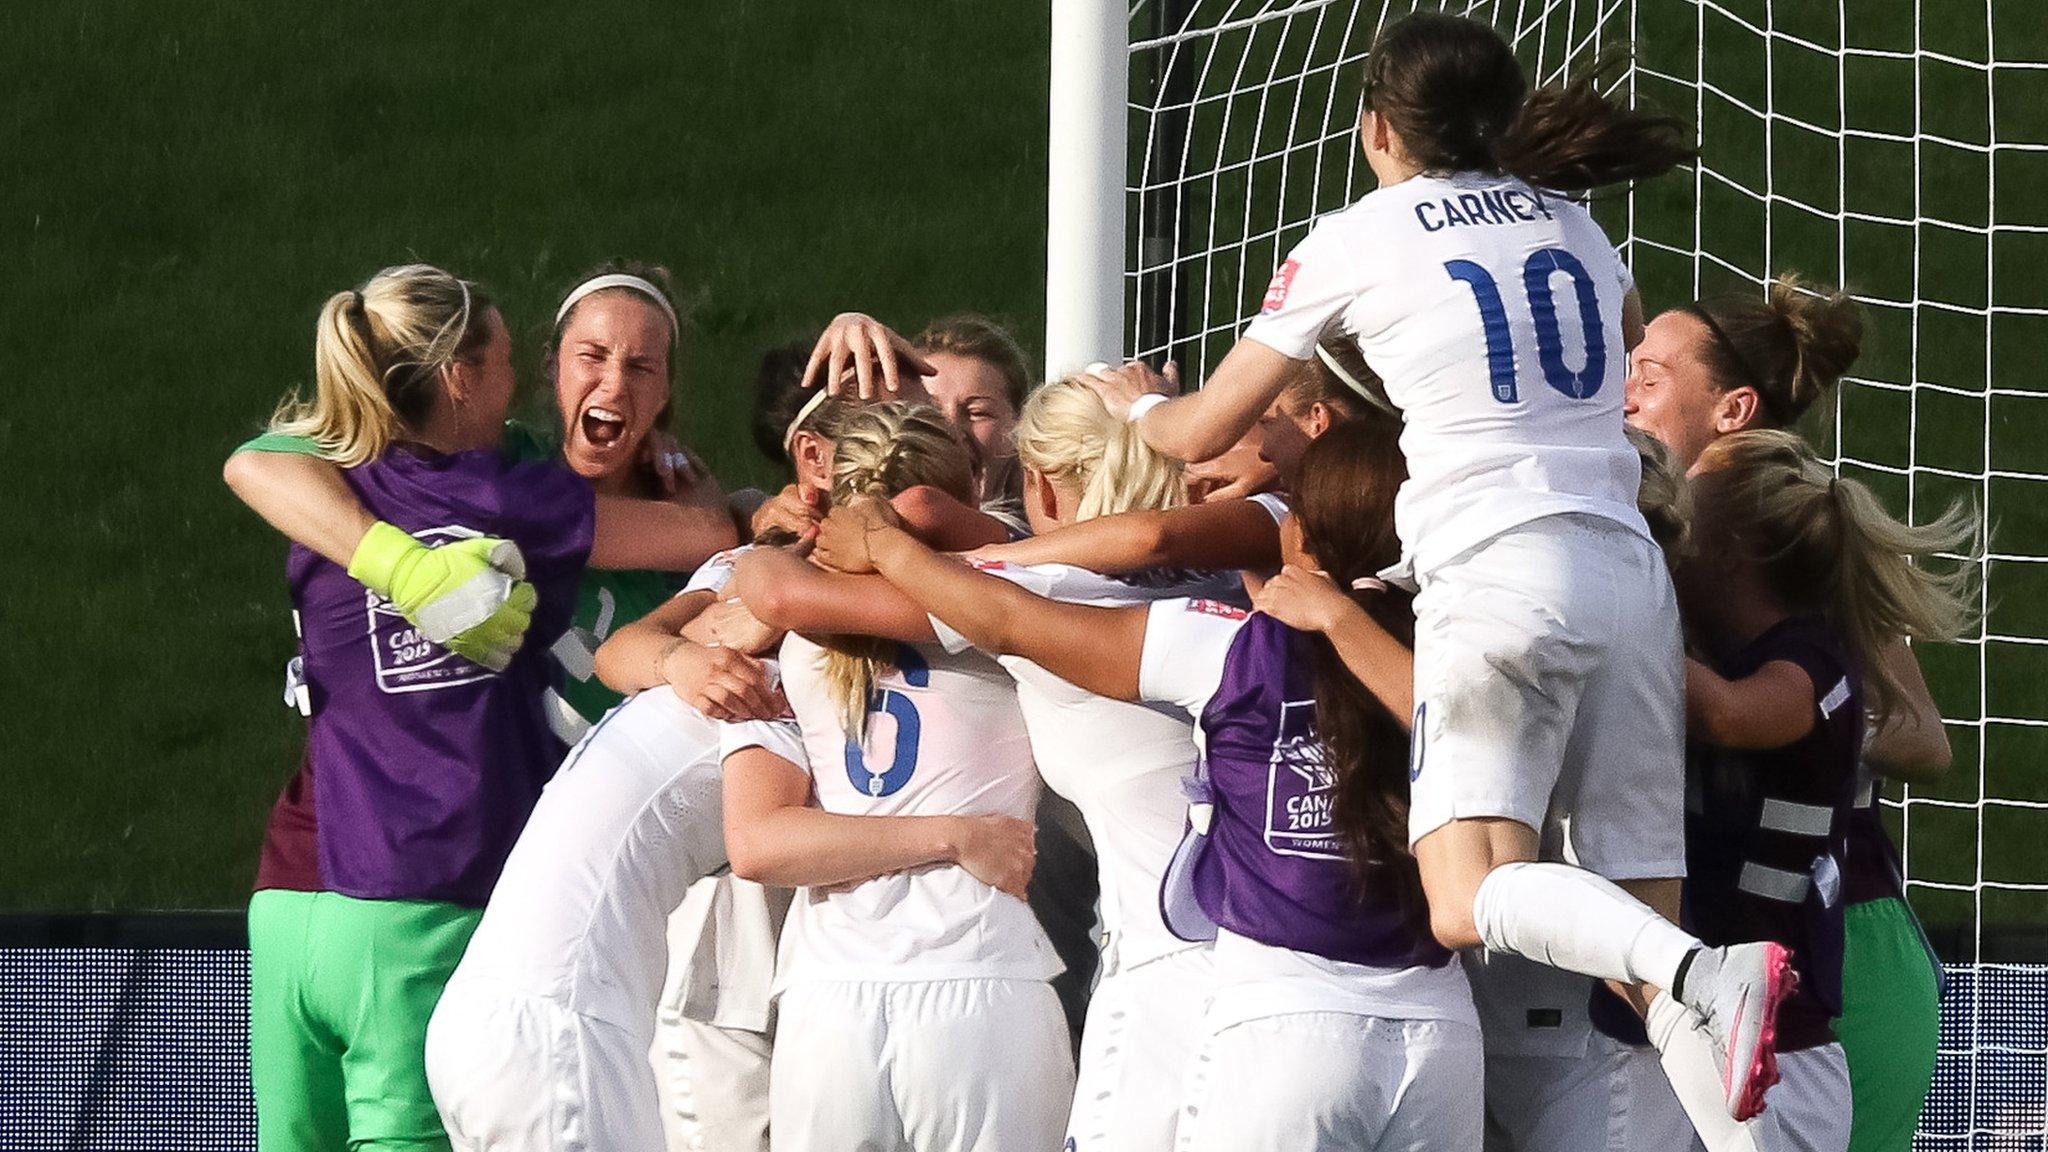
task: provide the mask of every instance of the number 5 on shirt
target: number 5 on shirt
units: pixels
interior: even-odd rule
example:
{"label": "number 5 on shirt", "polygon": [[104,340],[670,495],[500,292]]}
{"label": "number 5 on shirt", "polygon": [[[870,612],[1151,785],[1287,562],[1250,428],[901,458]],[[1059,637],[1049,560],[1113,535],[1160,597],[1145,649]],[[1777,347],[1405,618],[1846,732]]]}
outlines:
{"label": "number 5 on shirt", "polygon": [[[1537,340],[1538,357],[1548,386],[1569,398],[1584,400],[1595,396],[1603,386],[1606,367],[1604,335],[1593,281],[1578,258],[1561,248],[1545,248],[1532,253],[1521,269]],[[1456,259],[1444,263],[1446,274],[1472,289],[1483,325],[1492,394],[1501,404],[1519,401],[1511,323],[1497,281],[1487,269],[1470,260]],[[1551,278],[1560,271],[1570,278],[1586,347],[1583,366],[1574,372],[1566,363]]]}
{"label": "number 5 on shirt", "polygon": [[[921,733],[921,719],[913,701],[907,696],[886,688],[877,688],[869,697],[870,714],[885,714],[894,719],[896,729],[892,756],[886,770],[878,773],[869,767],[860,744],[849,737],[845,746],[845,761],[848,778],[857,791],[876,798],[892,795],[908,783],[915,771]],[[906,683],[913,687],[929,687],[929,666],[912,647],[898,646],[896,665]]]}

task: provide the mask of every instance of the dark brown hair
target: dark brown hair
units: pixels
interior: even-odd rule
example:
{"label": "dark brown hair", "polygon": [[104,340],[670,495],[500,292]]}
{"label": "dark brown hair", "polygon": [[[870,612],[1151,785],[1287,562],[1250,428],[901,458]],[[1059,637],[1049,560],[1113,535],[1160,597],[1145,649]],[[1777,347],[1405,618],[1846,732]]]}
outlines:
{"label": "dark brown hair", "polygon": [[1576,193],[1663,174],[1693,157],[1682,120],[1640,112],[1601,94],[1602,82],[1612,77],[1619,61],[1596,62],[1569,83],[1530,89],[1511,48],[1490,25],[1441,13],[1418,13],[1388,26],[1378,37],[1366,63],[1364,107],[1384,116],[1400,137],[1409,157],[1427,171],[1478,171],[1511,174],[1538,188]]}
{"label": "dark brown hair", "polygon": [[1788,428],[1845,375],[1860,354],[1863,325],[1858,306],[1847,294],[1789,271],[1772,280],[1765,297],[1731,294],[1702,300],[1683,309],[1710,330],[1698,354],[1720,392],[1748,385],[1759,394],[1763,427]]}
{"label": "dark brown hair", "polygon": [[1021,412],[1030,386],[1031,373],[1026,354],[1013,335],[990,318],[975,313],[960,313],[933,320],[910,341],[920,352],[939,352],[980,360],[996,369],[1003,378],[1005,395],[1015,413]]}
{"label": "dark brown hair", "polygon": [[814,335],[791,340],[764,353],[757,369],[750,420],[750,432],[757,450],[769,461],[785,465],[791,464],[785,445],[789,425],[814,393],[802,387],[802,378],[818,337]]}
{"label": "dark brown hair", "polygon": [[[1400,422],[1375,413],[1334,426],[1305,450],[1292,502],[1306,549],[1324,571],[1397,640],[1412,647],[1414,626],[1411,596],[1395,589],[1369,592],[1351,588],[1353,580],[1372,577],[1398,559],[1401,550],[1393,522],[1393,499],[1408,472],[1398,444]],[[1418,875],[1407,844],[1409,740],[1402,723],[1348,671],[1329,638],[1318,635],[1315,640],[1315,712],[1317,728],[1336,782],[1333,819],[1339,835],[1360,876],[1380,885],[1391,873],[1401,887],[1404,907],[1426,915]]]}

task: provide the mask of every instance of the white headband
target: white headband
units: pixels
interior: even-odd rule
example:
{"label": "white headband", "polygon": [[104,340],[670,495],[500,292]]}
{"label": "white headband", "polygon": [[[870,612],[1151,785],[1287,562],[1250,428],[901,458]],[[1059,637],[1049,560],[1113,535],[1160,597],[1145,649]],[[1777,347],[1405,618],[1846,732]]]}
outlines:
{"label": "white headband", "polygon": [[1315,348],[1316,358],[1348,388],[1373,407],[1391,414],[1398,414],[1385,397],[1375,392],[1338,362],[1335,356],[1318,343]]}
{"label": "white headband", "polygon": [[783,440],[785,455],[793,458],[793,444],[794,438],[804,422],[819,409],[828,398],[829,389],[821,385],[800,408],[787,427]]}
{"label": "white headband", "polygon": [[579,285],[567,295],[558,309],[554,323],[559,327],[575,305],[588,296],[600,291],[617,288],[625,288],[639,293],[658,306],[668,319],[671,329],[671,346],[675,345],[679,337],[679,323],[675,312],[659,288],[644,278],[630,274],[616,273],[597,276]]}

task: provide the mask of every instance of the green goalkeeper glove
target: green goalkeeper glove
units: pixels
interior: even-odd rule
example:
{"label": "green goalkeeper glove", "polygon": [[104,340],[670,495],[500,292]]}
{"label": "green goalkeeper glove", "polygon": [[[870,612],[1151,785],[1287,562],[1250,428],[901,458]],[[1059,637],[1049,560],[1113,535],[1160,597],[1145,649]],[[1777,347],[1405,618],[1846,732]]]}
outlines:
{"label": "green goalkeeper glove", "polygon": [[458,540],[438,547],[428,547],[398,527],[380,520],[369,529],[349,560],[348,575],[385,598],[430,641],[497,672],[504,670],[522,642],[538,597],[535,588],[525,580],[524,558],[512,541],[487,537]]}

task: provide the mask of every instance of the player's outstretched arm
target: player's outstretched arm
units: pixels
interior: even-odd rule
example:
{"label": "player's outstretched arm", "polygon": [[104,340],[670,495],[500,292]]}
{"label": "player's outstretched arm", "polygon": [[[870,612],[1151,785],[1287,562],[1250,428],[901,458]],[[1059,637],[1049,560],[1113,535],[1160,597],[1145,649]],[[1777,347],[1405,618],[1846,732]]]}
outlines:
{"label": "player's outstretched arm", "polygon": [[472,661],[501,671],[521,646],[537,599],[536,590],[524,580],[524,562],[515,543],[483,536],[430,548],[397,527],[374,519],[332,462],[302,450],[305,440],[267,436],[242,447],[224,465],[223,476],[233,492],[282,534],[343,567],[352,578],[388,600],[429,639]]}
{"label": "player's outstretched arm", "polygon": [[1109,515],[1071,524],[1025,540],[978,549],[973,558],[1020,564],[1064,563],[1107,574],[1125,574],[1165,567],[1204,570],[1237,570],[1270,571],[1280,564],[1279,527],[1265,507],[1248,500],[1226,500],[1217,502]]}
{"label": "player's outstretched arm", "polygon": [[738,544],[738,532],[723,492],[707,477],[686,486],[674,500],[605,496],[596,497],[596,521],[590,560],[591,567],[610,570],[643,569],[676,572],[692,571],[713,555]]}
{"label": "player's outstretched arm", "polygon": [[1136,701],[1147,614],[1146,608],[1108,608],[1066,604],[1041,597],[935,552],[891,521],[878,500],[835,509],[821,527],[817,552],[837,567],[878,571],[905,595],[985,652],[1023,656],[1089,692]]}
{"label": "player's outstretched arm", "polygon": [[932,486],[921,485],[908,488],[889,500],[908,529],[941,551],[967,551],[1009,540],[1008,526],[995,517]]}
{"label": "player's outstretched arm", "polygon": [[642,617],[616,629],[595,652],[595,671],[600,680],[610,689],[625,694],[669,683],[661,664],[670,646],[681,637],[683,628],[717,601],[717,593],[707,589],[677,594]]}
{"label": "player's outstretched arm", "polygon": [[913,643],[935,639],[926,611],[885,579],[874,575],[851,575],[822,568],[792,550],[756,547],[737,558],[727,592],[738,597],[753,616],[770,627],[802,633],[870,636]]}
{"label": "player's outstretched arm", "polygon": [[765,720],[788,716],[787,703],[755,650],[710,644],[694,631],[717,606],[716,593],[706,589],[682,593],[611,635],[596,653],[596,673],[607,686],[625,694],[666,685],[682,700],[712,719],[727,721]]}
{"label": "player's outstretched arm", "polygon": [[828,813],[809,806],[811,779],[805,769],[758,745],[737,750],[724,760],[725,838],[733,872],[744,879],[780,887],[844,885],[931,865],[958,864],[989,885],[1023,900],[1035,859],[1035,830],[1030,822],[999,815],[866,817]]}
{"label": "player's outstretched arm", "polygon": [[1686,658],[1686,701],[1688,734],[1693,738],[1730,749],[1763,749],[1783,747],[1805,736],[1815,725],[1815,688],[1807,672],[1792,661],[1772,660],[1742,679],[1729,681],[1695,659]]}
{"label": "player's outstretched arm", "polygon": [[1934,703],[1913,650],[1902,637],[1887,646],[1881,657],[1900,693],[1884,723],[1872,733],[1864,754],[1865,762],[1880,775],[1913,783],[1936,781],[1948,772],[1953,762],[1953,754],[1938,707]]}
{"label": "player's outstretched arm", "polygon": [[1253,596],[1255,608],[1298,630],[1321,633],[1329,639],[1347,669],[1391,714],[1404,728],[1412,728],[1414,709],[1414,664],[1412,652],[1378,623],[1352,596],[1346,594],[1326,575],[1289,564]]}
{"label": "player's outstretched arm", "polygon": [[[1140,415],[1139,428],[1145,442],[1164,454],[1189,462],[1205,461],[1225,453],[1252,428],[1297,371],[1299,362],[1255,340],[1241,338],[1198,391],[1168,399]],[[1135,401],[1145,394],[1166,394],[1166,380],[1138,363],[1111,372],[1091,374],[1088,379],[1113,414],[1127,418]]]}

